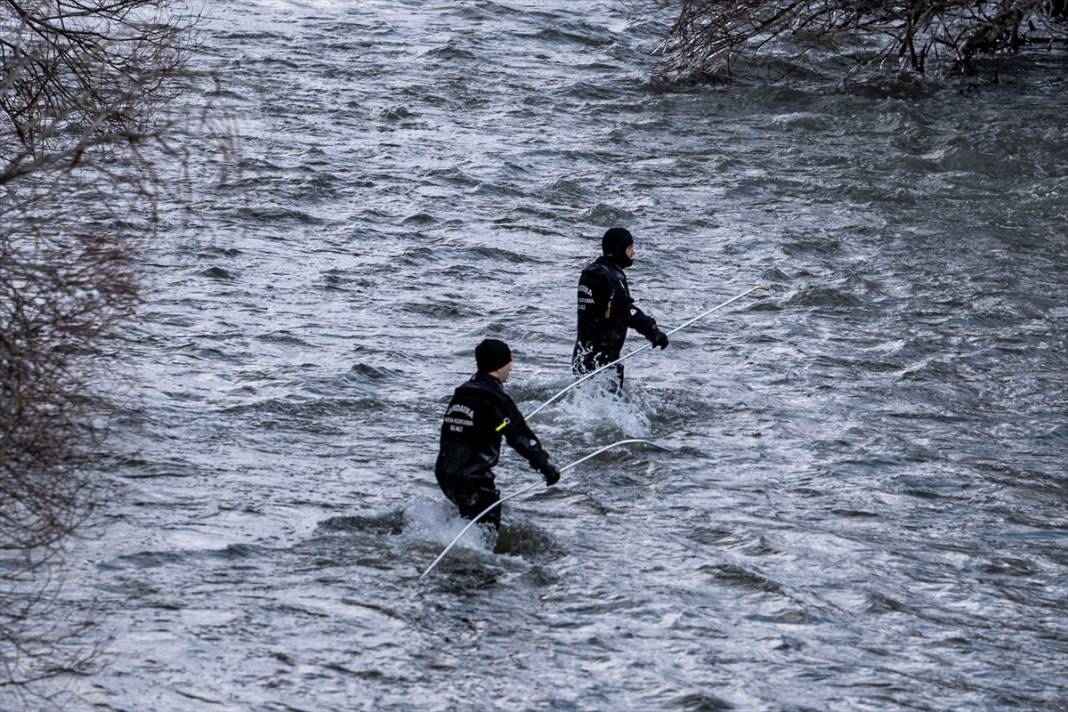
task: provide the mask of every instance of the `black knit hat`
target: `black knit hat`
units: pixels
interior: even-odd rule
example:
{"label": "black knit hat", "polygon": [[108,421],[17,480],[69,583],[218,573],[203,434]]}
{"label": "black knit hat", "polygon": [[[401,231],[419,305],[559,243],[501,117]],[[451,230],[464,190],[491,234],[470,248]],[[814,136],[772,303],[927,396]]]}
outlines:
{"label": "black knit hat", "polygon": [[507,344],[497,339],[485,339],[475,349],[477,368],[480,373],[488,373],[499,369],[512,361],[512,354]]}
{"label": "black knit hat", "polygon": [[634,243],[633,235],[623,227],[615,227],[606,231],[602,239],[602,251],[604,255],[620,266],[625,267],[632,265],[632,260],[626,256],[626,249]]}

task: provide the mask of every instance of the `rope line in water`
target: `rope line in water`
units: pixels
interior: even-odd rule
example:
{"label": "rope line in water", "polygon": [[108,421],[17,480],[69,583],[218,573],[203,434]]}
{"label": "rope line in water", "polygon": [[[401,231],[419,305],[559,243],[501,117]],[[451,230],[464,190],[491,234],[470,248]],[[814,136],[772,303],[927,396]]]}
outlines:
{"label": "rope line in water", "polygon": [[[421,579],[426,577],[464,535],[474,525],[483,517],[508,500],[518,496],[543,483],[536,481],[507,496],[501,498],[486,508],[469,522],[464,528],[447,546],[419,577]],[[665,451],[669,449],[651,441],[642,439],[625,439],[603,447],[567,465],[560,469],[560,474],[608,450],[621,445],[637,443],[646,444]]]}
{"label": "rope line in water", "polygon": [[[598,374],[606,369],[618,364],[639,353],[652,348],[653,344],[649,343],[634,350],[614,361],[586,374],[558,392],[535,409],[524,418],[529,420],[554,401],[575,387]],[[720,304],[705,311],[666,333],[666,335],[670,336],[714,312],[730,304],[755,291],[762,290],[767,292],[768,287],[761,285],[756,285]]]}
{"label": "rope line in water", "polygon": [[[496,501],[472,519],[427,568],[419,577],[421,579],[427,576],[471,527],[477,523],[487,514],[507,501],[533,489],[542,483],[536,481]],[[624,361],[637,354],[653,347],[651,343],[636,349],[616,360],[584,375],[548,399],[524,418],[529,420],[554,401],[575,387],[605,370]],[[767,286],[756,285],[716,306],[706,310],[666,333],[670,336],[751,293],[760,290],[767,291]],[[640,439],[625,439],[603,447],[559,469],[562,473],[609,449],[625,444],[642,443],[664,450],[668,449],[651,441]]]}

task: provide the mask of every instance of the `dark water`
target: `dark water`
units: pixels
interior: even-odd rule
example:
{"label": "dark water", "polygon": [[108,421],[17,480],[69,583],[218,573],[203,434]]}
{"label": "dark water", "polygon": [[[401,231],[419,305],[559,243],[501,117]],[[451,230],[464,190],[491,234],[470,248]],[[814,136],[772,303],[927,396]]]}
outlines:
{"label": "dark water", "polygon": [[[1065,56],[1040,52],[999,68],[1000,84],[890,82],[853,85],[748,82],[725,90],[656,82],[651,53],[672,17],[668,4],[629,2],[240,2],[209,10],[206,64],[224,79],[211,99],[241,137],[241,178],[220,188],[196,187],[194,214],[168,213],[147,274],[148,301],[122,346],[125,369],[141,378],[112,434],[121,463],[104,473],[118,484],[98,537],[76,548],[67,597],[97,614],[115,639],[97,672],[72,684],[97,709],[599,709],[1068,709],[1068,467],[1068,329],[1068,134],[1064,122]],[[510,341],[518,357],[509,389],[527,412],[569,382],[576,277],[610,224],[628,225],[639,239],[631,281],[637,300],[669,327],[761,281],[771,288],[674,337],[670,349],[633,358],[624,402],[584,391],[532,421],[558,464],[625,436],[650,437],[674,451],[620,450],[574,469],[559,486],[510,506],[497,551],[472,540],[423,582],[417,575],[460,528],[431,477],[440,415],[449,394],[472,370],[472,346],[488,334]],[[506,493],[538,477],[511,454],[497,472]]]}

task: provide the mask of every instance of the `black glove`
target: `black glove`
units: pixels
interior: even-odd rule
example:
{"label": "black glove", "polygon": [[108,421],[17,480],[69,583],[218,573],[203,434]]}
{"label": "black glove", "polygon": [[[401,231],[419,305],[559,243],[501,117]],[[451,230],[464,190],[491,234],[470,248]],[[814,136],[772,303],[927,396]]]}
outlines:
{"label": "black glove", "polygon": [[666,348],[669,344],[669,340],[667,335],[658,329],[657,329],[650,340],[654,347],[658,347],[662,350]]}
{"label": "black glove", "polygon": [[558,469],[548,461],[539,466],[539,470],[543,475],[547,486],[555,485],[560,480],[560,473]]}

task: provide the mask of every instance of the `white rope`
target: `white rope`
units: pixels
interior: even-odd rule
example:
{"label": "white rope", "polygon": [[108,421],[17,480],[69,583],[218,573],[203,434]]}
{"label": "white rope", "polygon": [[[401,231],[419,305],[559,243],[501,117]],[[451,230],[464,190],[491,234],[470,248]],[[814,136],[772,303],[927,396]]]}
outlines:
{"label": "white rope", "polygon": [[[583,376],[554,395],[531,412],[525,419],[529,420],[555,400],[580,384],[601,372],[643,351],[652,348],[653,344],[649,343],[632,351],[618,359],[595,370]],[[760,285],[755,285],[744,292],[712,308],[705,311],[680,325],[665,334],[669,336],[683,329],[710,314],[728,305],[757,290],[767,291],[767,287]]]}
{"label": "white rope", "polygon": [[[484,516],[506,501],[526,492],[541,484],[536,481],[507,496],[503,497],[486,508],[469,522],[465,527],[449,544],[427,568],[420,576],[420,579],[426,577],[464,535],[474,525]],[[560,469],[560,474],[610,449],[624,444],[641,443],[647,444],[662,450],[668,449],[651,441],[640,439],[625,439],[603,447],[571,463]]]}

